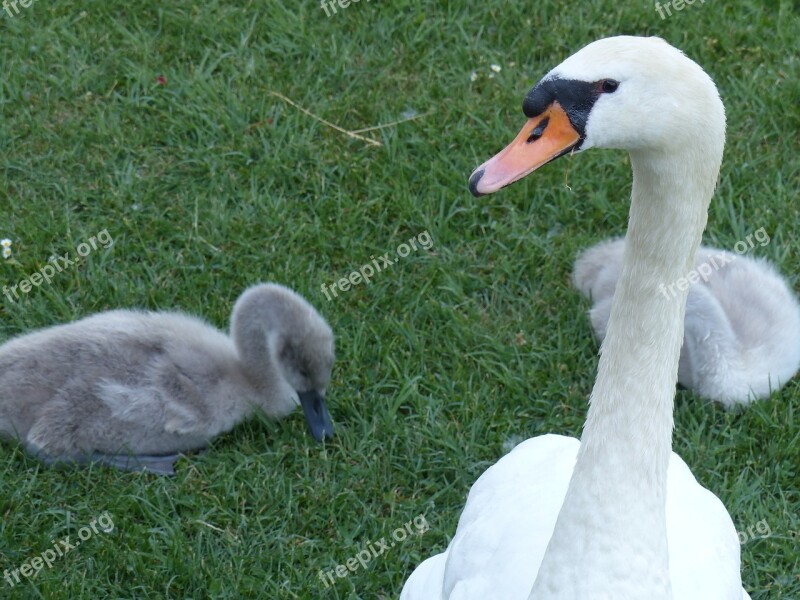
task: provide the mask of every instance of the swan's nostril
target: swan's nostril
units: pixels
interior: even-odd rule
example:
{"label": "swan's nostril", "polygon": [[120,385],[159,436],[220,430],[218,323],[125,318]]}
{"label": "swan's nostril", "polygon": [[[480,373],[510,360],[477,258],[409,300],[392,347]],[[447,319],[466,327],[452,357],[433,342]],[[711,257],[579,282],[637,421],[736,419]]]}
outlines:
{"label": "swan's nostril", "polygon": [[541,138],[543,134],[549,123],[549,116],[543,119],[533,130],[526,141],[526,143],[531,143]]}
{"label": "swan's nostril", "polygon": [[473,196],[478,197],[483,195],[479,190],[478,192],[477,186],[484,174],[485,170],[483,169],[479,169],[470,176],[469,183],[469,189]]}

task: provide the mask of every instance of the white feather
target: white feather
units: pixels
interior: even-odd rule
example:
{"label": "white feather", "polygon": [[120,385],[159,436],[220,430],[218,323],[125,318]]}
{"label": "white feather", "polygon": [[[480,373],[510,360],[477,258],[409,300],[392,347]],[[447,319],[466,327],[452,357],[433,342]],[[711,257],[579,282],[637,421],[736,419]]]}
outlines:
{"label": "white feather", "polygon": [[[739,542],[733,523],[721,502],[695,480],[685,463],[671,451],[672,415],[687,292],[666,299],[658,291],[660,282],[676,280],[693,264],[721,163],[725,125],[724,110],[714,83],[698,65],[661,39],[620,37],[596,41],[563,62],[543,79],[586,82],[566,92],[591,94],[599,82],[611,77],[620,83],[616,90],[583,99],[590,108],[582,147],[624,148],[629,151],[634,177],[629,225],[617,288],[611,307],[596,380],[581,441],[549,434],[525,441],[481,476],[470,492],[455,535],[445,552],[424,562],[405,584],[400,600],[684,600],[740,600],[748,596],[741,587]],[[486,171],[510,164],[527,173],[525,161],[505,162],[495,157],[474,172],[469,185],[474,192],[491,191],[504,181],[490,171],[489,184],[480,186]],[[581,106],[574,98],[554,98],[562,105]],[[531,155],[527,141],[520,154]]]}

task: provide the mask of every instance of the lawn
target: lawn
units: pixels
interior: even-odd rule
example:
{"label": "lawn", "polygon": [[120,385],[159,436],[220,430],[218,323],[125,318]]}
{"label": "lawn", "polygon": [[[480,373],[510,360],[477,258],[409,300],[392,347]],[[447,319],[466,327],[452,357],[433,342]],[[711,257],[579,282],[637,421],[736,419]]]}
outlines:
{"label": "lawn", "polygon": [[[312,2],[36,0],[13,16],[0,11],[0,238],[12,239],[12,258],[0,261],[0,284],[11,286],[41,270],[52,256],[87,254],[26,293],[0,297],[0,339],[116,307],[186,310],[225,328],[236,295],[255,281],[277,281],[294,288],[317,306],[336,332],[338,356],[328,400],[337,429],[334,441],[323,447],[312,440],[300,413],[278,423],[255,419],[218,438],[206,453],[181,460],[174,479],[102,469],[49,470],[7,443],[0,445],[0,571],[18,569],[69,537],[82,543],[14,586],[0,579],[0,598],[396,598],[408,574],[422,559],[447,547],[472,482],[517,441],[547,432],[579,436],[598,358],[583,300],[568,281],[578,251],[625,230],[630,190],[629,165],[625,153],[592,151],[551,165],[500,194],[475,200],[465,185],[472,169],[508,142],[522,125],[521,100],[531,85],[565,57],[594,39],[621,33],[662,36],[700,63],[714,77],[727,107],[729,142],[704,242],[727,249],[763,226],[772,240],[751,253],[772,260],[800,291],[799,26],[798,3],[749,0],[695,2],[662,18],[652,2],[524,2],[360,1],[336,12]],[[723,499],[741,535],[743,582],[754,599],[800,599],[800,377],[769,399],[735,415],[682,390],[676,396],[674,447],[702,483]],[[421,234],[432,242],[330,299],[322,289]],[[336,130],[323,119],[372,142]]]}

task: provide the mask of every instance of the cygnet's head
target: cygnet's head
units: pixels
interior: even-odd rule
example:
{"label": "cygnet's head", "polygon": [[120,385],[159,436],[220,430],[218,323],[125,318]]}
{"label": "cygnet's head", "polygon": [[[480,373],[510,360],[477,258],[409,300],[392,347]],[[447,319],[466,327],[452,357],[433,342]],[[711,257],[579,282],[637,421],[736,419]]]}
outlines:
{"label": "cygnet's head", "polygon": [[[723,106],[714,83],[701,67],[662,39],[655,37],[618,36],[595,41],[568,58],[550,72],[528,92],[523,103],[523,112],[529,119],[516,138],[501,152],[477,168],[470,177],[469,188],[475,196],[492,193],[518,180],[547,163],[561,156],[593,147],[625,149],[632,152],[678,153],[685,150],[687,163],[700,158],[720,165],[724,142],[725,119]],[[689,149],[696,149],[698,157],[688,155]]]}
{"label": "cygnet's head", "polygon": [[318,441],[330,439],[333,433],[333,425],[325,403],[325,396],[330,380],[335,354],[333,332],[328,324],[312,305],[294,291],[278,284],[266,283],[248,288],[239,298],[234,307],[231,322],[231,332],[243,363],[253,377],[269,377],[269,405],[263,407],[267,414],[278,417],[291,413],[298,404],[302,406],[312,434]]}

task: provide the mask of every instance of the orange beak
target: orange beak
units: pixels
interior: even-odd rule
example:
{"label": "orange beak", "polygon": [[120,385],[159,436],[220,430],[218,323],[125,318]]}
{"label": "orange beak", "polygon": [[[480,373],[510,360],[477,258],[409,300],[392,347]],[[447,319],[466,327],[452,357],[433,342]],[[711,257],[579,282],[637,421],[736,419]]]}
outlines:
{"label": "orange beak", "polygon": [[472,173],[469,183],[470,191],[476,196],[492,193],[522,178],[547,163],[573,149],[580,140],[580,135],[572,125],[567,114],[556,100],[542,114],[534,118],[529,119],[515,139],[502,151],[484,163]]}

